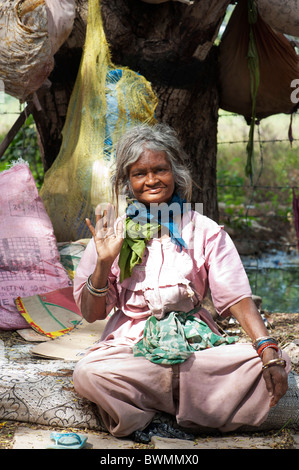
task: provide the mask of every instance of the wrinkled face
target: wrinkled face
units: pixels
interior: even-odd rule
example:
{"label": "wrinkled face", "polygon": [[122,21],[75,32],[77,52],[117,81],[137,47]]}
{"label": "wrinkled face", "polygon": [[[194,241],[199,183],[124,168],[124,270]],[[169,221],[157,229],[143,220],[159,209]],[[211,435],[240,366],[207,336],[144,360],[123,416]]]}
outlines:
{"label": "wrinkled face", "polygon": [[138,201],[144,204],[168,202],[172,197],[175,188],[175,184],[171,167],[165,152],[161,151],[154,151],[145,149],[137,161],[130,167],[129,176],[132,190],[134,195]]}

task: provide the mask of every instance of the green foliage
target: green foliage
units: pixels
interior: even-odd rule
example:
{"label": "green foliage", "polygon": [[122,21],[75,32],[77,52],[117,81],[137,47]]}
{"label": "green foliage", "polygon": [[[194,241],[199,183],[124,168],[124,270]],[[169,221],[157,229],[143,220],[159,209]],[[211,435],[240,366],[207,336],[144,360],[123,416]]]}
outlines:
{"label": "green foliage", "polygon": [[[253,183],[245,176],[246,152],[246,143],[248,132],[248,127],[242,117],[229,115],[222,111],[219,119],[218,132],[217,178],[218,190],[218,199],[220,203],[225,204],[225,212],[228,216],[232,226],[245,222],[248,207],[253,207],[262,214],[271,212],[286,222],[292,210],[292,186],[299,186],[299,163],[298,156],[299,144],[296,139],[292,145],[287,139],[288,133],[289,117],[280,115],[262,120],[259,126],[260,142],[255,142],[255,167]],[[298,139],[296,122],[294,119],[293,129],[294,138]],[[258,132],[255,139],[258,140]],[[246,218],[250,223],[250,217]]]}
{"label": "green foliage", "polygon": [[[11,164],[13,162],[21,158],[27,162],[34,177],[38,190],[43,183],[44,173],[43,165],[41,160],[39,148],[37,142],[37,135],[33,117],[30,115],[23,126],[17,134],[13,141],[8,148],[0,161],[0,171],[6,170]],[[5,137],[3,134],[0,138],[1,140]]]}

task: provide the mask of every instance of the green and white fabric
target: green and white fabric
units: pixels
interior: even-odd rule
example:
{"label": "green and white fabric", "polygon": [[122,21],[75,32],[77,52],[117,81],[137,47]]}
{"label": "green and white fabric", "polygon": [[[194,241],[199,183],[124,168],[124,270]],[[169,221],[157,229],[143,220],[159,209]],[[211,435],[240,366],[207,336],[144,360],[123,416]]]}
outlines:
{"label": "green and white fabric", "polygon": [[193,315],[199,309],[194,309],[187,313],[174,311],[169,313],[165,318],[159,320],[153,315],[147,319],[145,326],[142,340],[137,343],[134,347],[134,356],[144,356],[152,362],[162,364],[171,364],[182,363],[187,359],[196,351],[221,345],[235,343],[239,337],[223,337],[214,333],[204,322]]}

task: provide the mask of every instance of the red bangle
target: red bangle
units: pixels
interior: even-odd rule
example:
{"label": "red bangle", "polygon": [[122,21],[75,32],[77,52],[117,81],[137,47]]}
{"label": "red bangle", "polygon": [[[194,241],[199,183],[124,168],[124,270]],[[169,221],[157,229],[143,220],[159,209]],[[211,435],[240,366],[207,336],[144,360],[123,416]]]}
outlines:
{"label": "red bangle", "polygon": [[261,355],[264,350],[265,349],[269,347],[273,348],[274,349],[278,352],[279,350],[279,346],[278,348],[277,344],[273,343],[267,343],[263,344],[257,351],[257,353],[260,357]]}

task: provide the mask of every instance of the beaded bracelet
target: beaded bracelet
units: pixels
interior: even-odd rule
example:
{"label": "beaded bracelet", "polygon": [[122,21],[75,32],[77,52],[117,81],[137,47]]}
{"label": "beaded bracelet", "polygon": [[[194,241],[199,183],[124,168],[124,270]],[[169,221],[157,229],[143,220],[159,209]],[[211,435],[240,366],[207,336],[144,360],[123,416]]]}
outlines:
{"label": "beaded bracelet", "polygon": [[270,367],[275,366],[281,366],[285,368],[286,366],[286,361],[284,359],[280,358],[276,358],[269,361],[265,364],[263,365],[262,370],[265,370]]}
{"label": "beaded bracelet", "polygon": [[106,295],[108,291],[109,287],[109,285],[108,280],[106,286],[103,288],[98,289],[93,287],[92,283],[91,282],[91,274],[86,281],[86,286],[89,292],[93,295],[98,297],[102,297]]}

